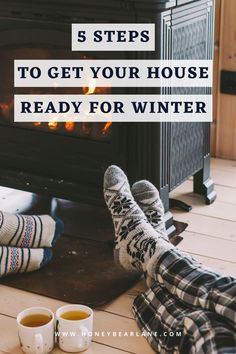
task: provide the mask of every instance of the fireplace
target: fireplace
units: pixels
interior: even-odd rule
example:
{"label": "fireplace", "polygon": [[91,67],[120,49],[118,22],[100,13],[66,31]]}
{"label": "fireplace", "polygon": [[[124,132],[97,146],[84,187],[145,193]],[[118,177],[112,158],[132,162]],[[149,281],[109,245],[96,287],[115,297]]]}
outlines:
{"label": "fireplace", "polygon": [[[193,174],[195,192],[204,195],[207,203],[213,202],[216,197],[209,174],[210,146],[210,123],[114,123],[59,123],[54,119],[48,123],[35,123],[19,124],[13,122],[13,93],[45,94],[49,93],[88,94],[126,92],[113,88],[97,88],[95,82],[91,82],[89,87],[77,88],[58,88],[55,83],[54,89],[22,89],[13,87],[13,59],[78,59],[83,58],[112,59],[212,59],[213,5],[212,0],[174,0],[158,1],[151,0],[107,1],[59,0],[11,2],[2,0],[0,6],[0,49],[1,53],[0,70],[0,185],[22,189],[46,195],[88,203],[103,204],[102,189],[102,180],[104,171],[109,164],[118,164],[126,171],[131,181],[143,178],[149,179],[159,188],[166,212],[166,224],[170,235],[174,232],[172,217],[169,211],[169,192]],[[71,23],[80,23],[145,22],[156,23],[156,52],[120,52],[90,53],[71,52]],[[128,89],[128,93],[160,92],[154,89]],[[163,92],[170,93],[170,89],[162,89]]]}

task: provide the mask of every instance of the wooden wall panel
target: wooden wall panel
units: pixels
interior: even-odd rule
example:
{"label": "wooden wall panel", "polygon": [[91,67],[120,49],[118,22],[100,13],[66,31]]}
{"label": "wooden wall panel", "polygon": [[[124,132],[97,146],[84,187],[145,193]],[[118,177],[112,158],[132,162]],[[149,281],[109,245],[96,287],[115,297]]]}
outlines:
{"label": "wooden wall panel", "polygon": [[211,155],[214,156],[216,155],[216,138],[217,110],[217,98],[218,94],[219,66],[219,48],[220,28],[220,24],[221,4],[221,0],[215,0],[215,30],[214,37],[215,35],[214,42],[214,51],[213,82],[213,122],[211,126]]}
{"label": "wooden wall panel", "polygon": [[[221,94],[220,92],[219,81],[218,84],[217,108],[216,139],[216,156],[219,157],[231,159],[236,159],[236,95]],[[236,0],[221,0],[221,12],[219,50],[219,74],[222,69],[226,70],[236,71]]]}

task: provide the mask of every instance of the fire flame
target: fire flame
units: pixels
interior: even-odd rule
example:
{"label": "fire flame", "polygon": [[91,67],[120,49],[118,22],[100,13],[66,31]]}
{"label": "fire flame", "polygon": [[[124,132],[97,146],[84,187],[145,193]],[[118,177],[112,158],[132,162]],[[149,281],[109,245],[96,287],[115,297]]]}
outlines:
{"label": "fire flame", "polygon": [[7,116],[9,112],[9,105],[6,103],[1,103],[0,106],[0,108],[4,116]]}
{"label": "fire flame", "polygon": [[[91,95],[95,92],[97,88],[96,85],[96,80],[92,78],[89,82],[89,86],[87,87],[82,87],[82,90],[85,95]],[[52,130],[57,130],[59,126],[59,124],[57,120],[57,117],[51,119],[48,123],[48,128]],[[89,135],[91,131],[91,124],[86,123],[82,121],[82,128],[83,134]],[[70,121],[69,121],[64,124],[65,130],[69,132],[73,132],[75,128],[75,123]],[[102,135],[107,135],[109,132],[112,122],[107,122],[102,129],[101,132]],[[41,125],[43,123],[39,122],[33,122],[36,127]],[[54,84],[54,88],[58,87],[57,83],[55,81]],[[107,91],[107,88],[103,90]]]}
{"label": "fire flame", "polygon": [[9,118],[14,105],[14,100],[12,97],[7,104],[7,102],[0,102],[0,114],[4,116],[5,118]]}
{"label": "fire flame", "polygon": [[65,128],[66,130],[71,132],[72,131],[74,130],[75,123],[70,121],[69,121],[65,123]]}
{"label": "fire flame", "polygon": [[52,130],[56,130],[58,127],[59,122],[58,124],[57,119],[57,118],[52,118],[50,122],[48,122],[48,127]]}
{"label": "fire flame", "polygon": [[[97,80],[93,79],[89,81],[89,87],[82,87],[82,90],[85,95],[89,95],[94,93],[96,89],[96,81]],[[68,132],[72,132],[74,130],[75,124],[74,122],[69,121],[65,123],[65,128]],[[88,134],[90,132],[91,128],[88,128],[86,123],[84,124],[83,122],[82,126],[82,130]]]}
{"label": "fire flame", "polygon": [[96,81],[95,79],[91,79],[89,82],[89,87],[82,87],[83,92],[85,95],[89,95],[94,93],[96,89]]}
{"label": "fire flame", "polygon": [[103,135],[107,135],[108,132],[110,127],[111,127],[112,123],[113,122],[107,122],[104,127],[103,126],[102,133]]}

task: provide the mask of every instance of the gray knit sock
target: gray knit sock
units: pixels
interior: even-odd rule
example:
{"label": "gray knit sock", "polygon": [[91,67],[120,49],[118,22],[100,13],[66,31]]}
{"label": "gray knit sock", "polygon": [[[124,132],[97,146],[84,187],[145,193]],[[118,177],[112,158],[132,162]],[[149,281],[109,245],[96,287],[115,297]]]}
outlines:
{"label": "gray knit sock", "polygon": [[156,230],[159,235],[169,241],[166,230],[165,226],[164,217],[164,207],[162,202],[158,191],[154,185],[148,181],[143,180],[133,184],[131,190],[135,200],[143,211],[152,227]]}
{"label": "gray knit sock", "polygon": [[127,178],[123,171],[118,166],[110,166],[105,173],[104,178],[104,198],[112,216],[115,232],[115,242],[114,255],[116,262],[128,270],[140,270],[144,272],[154,264],[154,258],[159,257],[173,246],[159,235],[148,222],[143,212],[133,198]]}

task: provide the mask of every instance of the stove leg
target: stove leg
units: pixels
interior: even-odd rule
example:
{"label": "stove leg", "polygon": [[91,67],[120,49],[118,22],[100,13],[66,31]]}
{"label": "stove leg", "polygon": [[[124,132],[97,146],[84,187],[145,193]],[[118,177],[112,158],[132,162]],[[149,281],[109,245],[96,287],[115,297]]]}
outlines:
{"label": "stove leg", "polygon": [[187,212],[190,212],[192,210],[192,206],[180,200],[171,198],[169,200],[170,208],[177,208]]}
{"label": "stove leg", "polygon": [[217,195],[214,189],[214,185],[213,181],[210,177],[210,155],[209,155],[204,158],[204,165],[203,169],[202,169],[194,175],[194,192],[201,195],[205,197],[205,201],[208,205],[213,203],[215,200]]}
{"label": "stove leg", "polygon": [[165,225],[167,232],[169,238],[170,238],[175,235],[176,231],[176,228],[173,221],[173,216],[169,209],[170,208],[169,201],[169,187],[167,184],[167,186],[159,188],[160,197],[161,197],[165,209],[164,222],[165,220]]}

